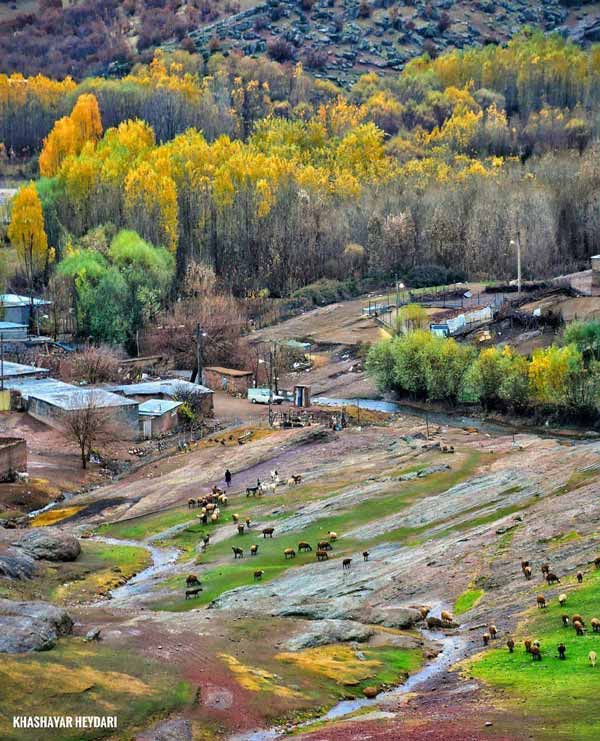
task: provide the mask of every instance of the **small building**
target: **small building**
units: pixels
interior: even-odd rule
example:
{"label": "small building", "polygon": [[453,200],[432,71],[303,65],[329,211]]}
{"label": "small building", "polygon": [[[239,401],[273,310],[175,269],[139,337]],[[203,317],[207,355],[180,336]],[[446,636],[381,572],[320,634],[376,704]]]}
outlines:
{"label": "small building", "polygon": [[32,297],[13,294],[0,294],[0,319],[7,322],[24,325],[29,327],[32,313],[43,312],[45,308],[51,305],[51,302],[46,300]]}
{"label": "small building", "polygon": [[48,369],[38,367],[29,365],[10,362],[5,360],[1,363],[0,374],[0,378],[4,381],[12,381],[18,379],[23,379],[27,378],[31,379],[36,378],[41,378],[48,375]]}
{"label": "small building", "polygon": [[180,379],[164,379],[162,380],[142,382],[109,387],[110,391],[142,402],[150,400],[159,400],[184,401],[188,396],[201,399],[195,405],[203,416],[208,417],[213,415],[213,391],[205,386]]}
{"label": "small building", "polygon": [[0,320],[0,336],[3,342],[10,341],[27,339],[28,331],[28,326],[24,324]]}
{"label": "small building", "polygon": [[17,473],[27,473],[27,449],[26,442],[23,438],[3,437],[0,440],[0,482],[13,481]]}
{"label": "small building", "polygon": [[179,418],[178,411],[184,402],[159,399],[150,399],[140,404],[138,409],[140,421],[140,431],[143,439],[150,439],[176,430],[179,425]]}
{"label": "small building", "polygon": [[202,376],[204,384],[214,391],[219,390],[225,391],[233,395],[246,395],[249,388],[253,387],[254,375],[252,371],[223,368],[224,367],[204,367]]}

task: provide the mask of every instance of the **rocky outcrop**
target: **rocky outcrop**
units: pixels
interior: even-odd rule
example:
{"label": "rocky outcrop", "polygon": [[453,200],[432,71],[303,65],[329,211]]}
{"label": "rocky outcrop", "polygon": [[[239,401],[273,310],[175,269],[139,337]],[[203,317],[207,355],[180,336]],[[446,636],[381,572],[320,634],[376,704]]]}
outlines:
{"label": "rocky outcrop", "polygon": [[412,628],[418,622],[422,620],[421,612],[415,608],[399,606],[388,606],[384,607],[372,608],[368,616],[369,622],[391,628],[404,629]]}
{"label": "rocky outcrop", "polygon": [[17,541],[12,543],[35,559],[45,559],[51,561],[75,561],[81,552],[80,542],[75,537],[69,534],[44,528],[29,530]]}
{"label": "rocky outcrop", "polygon": [[30,555],[15,548],[8,548],[0,554],[0,577],[5,577],[20,580],[29,579],[33,577],[36,569],[35,561]]}
{"label": "rocky outcrop", "polygon": [[299,635],[287,641],[287,650],[292,651],[297,651],[307,648],[343,642],[365,642],[374,634],[374,630],[368,626],[351,620],[326,619],[318,622]]}
{"label": "rocky outcrop", "polygon": [[73,621],[65,610],[44,602],[16,602],[9,600],[0,600],[0,653],[25,653],[35,651],[49,650],[54,646],[58,637],[71,634],[73,626]]}

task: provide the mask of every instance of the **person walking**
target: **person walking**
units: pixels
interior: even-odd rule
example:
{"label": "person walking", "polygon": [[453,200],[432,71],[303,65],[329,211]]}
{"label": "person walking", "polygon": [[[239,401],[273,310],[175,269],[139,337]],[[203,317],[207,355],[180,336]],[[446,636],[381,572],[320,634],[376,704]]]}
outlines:
{"label": "person walking", "polygon": [[228,488],[230,487],[232,478],[232,475],[229,469],[227,469],[225,473],[225,481]]}

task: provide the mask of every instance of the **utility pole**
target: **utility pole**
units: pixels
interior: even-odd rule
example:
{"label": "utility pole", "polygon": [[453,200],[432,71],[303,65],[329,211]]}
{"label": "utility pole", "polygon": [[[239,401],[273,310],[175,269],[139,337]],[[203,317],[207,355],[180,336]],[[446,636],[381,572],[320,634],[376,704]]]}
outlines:
{"label": "utility pole", "polygon": [[0,390],[3,391],[4,389],[4,340],[3,335],[4,334],[0,333]]}

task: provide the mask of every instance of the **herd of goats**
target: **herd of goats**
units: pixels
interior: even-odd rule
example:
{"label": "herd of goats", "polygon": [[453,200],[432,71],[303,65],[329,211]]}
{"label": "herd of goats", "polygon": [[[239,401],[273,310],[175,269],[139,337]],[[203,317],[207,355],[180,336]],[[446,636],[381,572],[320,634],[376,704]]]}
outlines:
{"label": "herd of goats", "polygon": [[[584,636],[586,624],[583,617],[577,613],[570,616],[566,613],[562,613],[561,618],[564,627],[572,626],[578,636]],[[524,646],[525,652],[531,655],[533,661],[542,661],[541,645],[539,640],[524,639]],[[551,571],[548,563],[543,563],[541,567],[542,574],[548,585],[560,583],[558,576]],[[491,640],[496,640],[498,631],[494,624],[488,626],[488,631],[482,637],[484,646],[488,646]],[[521,566],[522,572],[527,580],[532,579],[532,569],[528,560],[521,560]],[[566,660],[566,645],[562,642],[557,645],[558,659]],[[538,594],[536,598],[537,607],[543,609],[547,607],[547,601],[544,594]],[[600,633],[600,619],[594,617],[589,621],[594,633]],[[590,650],[588,656],[589,665],[596,667],[597,654],[594,650]],[[564,607],[567,601],[567,594],[561,593],[558,597],[559,606]],[[514,640],[510,636],[506,643],[509,652],[513,653],[515,646]],[[582,571],[577,571],[576,576],[578,584],[583,583],[584,575]],[[600,569],[600,555],[593,560],[596,569]]]}

